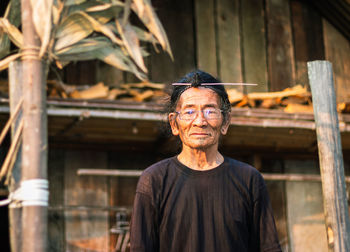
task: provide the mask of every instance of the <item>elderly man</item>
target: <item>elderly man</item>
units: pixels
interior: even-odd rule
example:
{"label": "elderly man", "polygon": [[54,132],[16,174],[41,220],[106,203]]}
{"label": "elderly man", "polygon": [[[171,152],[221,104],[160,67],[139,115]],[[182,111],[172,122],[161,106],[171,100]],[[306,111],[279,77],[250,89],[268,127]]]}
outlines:
{"label": "elderly man", "polygon": [[226,91],[217,79],[202,71],[196,71],[188,74],[175,85],[170,101],[168,118],[173,134],[180,137],[182,144],[182,149],[179,155],[156,163],[145,170],[139,180],[136,193],[131,223],[131,251],[196,252],[208,251],[213,252],[238,251],[281,251],[278,240],[273,216],[266,187],[263,179],[257,170],[249,165],[224,156],[218,150],[220,136],[226,134],[230,123],[230,105]]}

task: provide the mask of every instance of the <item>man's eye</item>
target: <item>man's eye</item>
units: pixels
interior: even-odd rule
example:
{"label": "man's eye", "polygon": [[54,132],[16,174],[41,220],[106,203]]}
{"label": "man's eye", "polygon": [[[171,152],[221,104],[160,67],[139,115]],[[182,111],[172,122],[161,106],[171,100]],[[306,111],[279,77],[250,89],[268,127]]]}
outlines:
{"label": "man's eye", "polygon": [[188,115],[194,114],[196,112],[193,110],[185,110],[184,112],[183,110],[183,114]]}
{"label": "man's eye", "polygon": [[206,109],[205,112],[207,114],[215,114],[218,112],[214,109]]}

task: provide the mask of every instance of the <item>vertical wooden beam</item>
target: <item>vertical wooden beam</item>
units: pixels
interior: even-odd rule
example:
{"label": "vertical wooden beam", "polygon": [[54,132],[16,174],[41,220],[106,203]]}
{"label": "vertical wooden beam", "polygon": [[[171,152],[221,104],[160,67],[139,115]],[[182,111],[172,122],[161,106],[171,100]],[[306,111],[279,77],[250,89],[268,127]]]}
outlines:
{"label": "vertical wooden beam", "polygon": [[[23,64],[23,112],[24,126],[23,130],[22,169],[22,183],[25,181],[36,181],[33,179],[41,179],[41,181],[47,180],[47,126],[46,103],[45,74],[43,62],[38,57],[38,53],[40,45],[40,40],[36,33],[33,23],[31,1],[23,0],[21,2],[22,23],[23,37],[23,54],[22,58]],[[47,206],[39,205],[37,202],[29,201],[23,206],[22,213],[22,251],[42,252],[47,251]],[[32,189],[35,193],[40,190],[33,186]]]}
{"label": "vertical wooden beam", "polygon": [[[48,175],[50,186],[50,192],[49,203],[50,207],[62,207],[64,204],[64,169],[65,151],[60,149],[51,149],[50,147],[48,158],[49,160]],[[65,217],[64,210],[49,210],[48,215],[48,251],[53,252],[57,252],[66,251],[65,242]]]}
{"label": "vertical wooden beam", "polygon": [[338,103],[345,102],[349,102],[350,100],[349,94],[350,86],[350,41],[345,38],[332,24],[323,19],[323,20],[325,51],[326,60],[327,60],[333,63],[334,79],[336,98]]}
{"label": "vertical wooden beam", "polygon": [[197,64],[198,68],[211,74],[214,76],[217,76],[217,63],[216,48],[215,29],[214,0],[194,0],[195,8],[196,40],[196,50]]}
{"label": "vertical wooden beam", "polygon": [[295,56],[295,63],[296,73],[295,82],[304,85],[308,85],[307,62],[315,60],[325,60],[324,51],[324,47],[322,25],[322,19],[318,12],[307,3],[303,2],[299,0],[291,0],[290,4],[291,6],[291,10],[293,33],[293,37]]}
{"label": "vertical wooden beam", "polygon": [[268,65],[269,87],[270,91],[278,91],[294,85],[295,83],[295,77],[294,56],[292,38],[289,0],[267,0],[266,3],[267,25],[268,51]]}
{"label": "vertical wooden beam", "polygon": [[256,83],[260,85],[252,87],[248,86],[246,88],[247,92],[267,92],[268,90],[267,76],[266,43],[265,18],[264,0],[243,0],[241,3],[242,33],[243,62],[244,81],[248,83]]}
{"label": "vertical wooden beam", "polygon": [[[10,63],[9,68],[9,79],[10,109],[10,113],[12,114],[20,101],[22,97],[23,90],[22,81],[22,63],[19,61],[15,61]],[[18,207],[16,203],[10,203],[9,208],[9,218],[10,244],[12,252],[17,252],[21,251],[22,239],[21,225],[22,217],[22,208]],[[19,188],[20,184],[21,176],[21,164],[22,146],[20,146],[18,151],[16,160],[12,169],[9,186],[9,192],[11,193],[15,191]],[[11,135],[13,137],[18,127],[19,122],[22,117],[21,111],[17,119],[12,126],[12,130]]]}
{"label": "vertical wooden beam", "polygon": [[308,72],[312,95],[315,119],[319,154],[319,158],[321,173],[323,192],[326,227],[328,242],[328,247],[330,251],[350,251],[350,225],[347,200],[344,174],[344,170],[339,124],[336,107],[336,100],[333,82],[332,66],[330,62],[323,61],[308,62]]}
{"label": "vertical wooden beam", "polygon": [[157,53],[153,51],[149,57],[150,61],[149,75],[152,81],[159,82],[165,82],[176,81],[185,74],[195,68],[195,45],[194,40],[195,36],[194,32],[193,15],[193,2],[186,0],[180,0],[176,1],[158,1],[154,3],[154,7],[157,11],[157,14],[168,36],[171,46],[174,58],[174,62],[166,52]]}
{"label": "vertical wooden beam", "polygon": [[[242,82],[243,80],[242,76],[241,51],[240,34],[239,11],[239,1],[223,0],[217,0],[217,21],[218,63],[219,68],[218,73],[220,77],[223,82]],[[239,87],[240,89],[243,87]]]}

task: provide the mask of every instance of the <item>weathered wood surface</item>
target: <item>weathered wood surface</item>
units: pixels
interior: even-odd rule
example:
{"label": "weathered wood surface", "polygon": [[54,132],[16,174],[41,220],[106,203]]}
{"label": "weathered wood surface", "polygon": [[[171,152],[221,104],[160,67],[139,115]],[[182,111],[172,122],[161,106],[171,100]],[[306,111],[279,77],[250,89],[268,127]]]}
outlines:
{"label": "weathered wood surface", "polygon": [[[287,211],[286,215],[288,223],[287,224],[289,236],[290,251],[327,252],[327,238],[324,226],[324,220],[322,204],[322,188],[320,183],[310,182],[306,182],[286,181],[286,203]],[[298,160],[286,160],[284,163],[284,168],[286,173],[295,173],[304,174],[309,176],[313,173],[316,177],[319,172],[317,164],[315,161]]]}
{"label": "weathered wood surface", "polygon": [[[239,18],[239,1],[221,0],[216,1],[217,5],[217,15],[216,13],[217,21],[217,30],[218,52],[217,51],[218,59],[218,64],[219,70],[218,74],[223,82],[242,82],[243,80],[242,74],[241,55],[240,27]],[[243,87],[235,87],[238,89],[243,90]]]}
{"label": "weathered wood surface", "polygon": [[338,119],[336,107],[336,99],[333,84],[333,76],[331,62],[323,61],[308,62],[308,67],[309,79],[312,93],[318,145],[319,158],[322,180],[324,206],[324,210],[329,250],[334,251],[350,251],[350,225],[347,198],[344,177],[344,168]]}
{"label": "weathered wood surface", "polygon": [[[10,100],[10,104],[11,114],[12,114],[18,103],[22,98],[23,91],[22,82],[22,63],[18,61],[10,62],[9,71],[9,82]],[[22,224],[22,208],[15,208],[12,203],[9,206],[9,219],[10,239],[11,251],[16,252],[21,251],[22,242],[22,234],[21,230]],[[22,150],[22,146],[20,146],[18,151],[16,160],[12,169],[11,177],[9,187],[9,192],[13,192],[19,188],[21,177],[21,166]],[[18,127],[19,122],[23,116],[21,111],[16,121],[13,123],[11,135],[13,137]]]}
{"label": "weathered wood surface", "polygon": [[[64,168],[64,204],[68,206],[86,205],[97,206],[108,206],[108,186],[107,179],[102,177],[79,177],[76,172],[80,167],[103,168],[107,168],[107,156],[105,152],[91,151],[70,151],[65,153]],[[86,211],[73,210],[65,212],[66,248],[70,251],[85,251],[97,246],[102,251],[108,251],[109,238],[108,221],[108,213],[104,211],[87,209]],[[84,248],[82,244],[89,246]],[[83,243],[89,241],[89,243]]]}
{"label": "weathered wood surface", "polygon": [[245,0],[241,2],[242,31],[243,64],[244,81],[248,83],[256,83],[259,85],[251,87],[249,86],[245,87],[247,92],[264,92],[268,91],[267,69],[266,46],[265,15],[264,2],[260,0]]}
{"label": "weathered wood surface", "polygon": [[295,57],[295,64],[296,72],[295,81],[297,84],[301,84],[305,85],[309,83],[308,79],[307,68],[307,62],[315,60],[325,60],[324,51],[323,35],[322,24],[322,19],[319,13],[307,3],[296,0],[292,0],[290,3],[291,8],[291,12],[293,32]]}
{"label": "weathered wood surface", "polygon": [[334,83],[336,95],[336,99],[338,103],[350,101],[350,94],[349,96],[350,85],[350,41],[348,40],[338,31],[329,23],[325,20],[323,20],[325,51],[326,60],[332,62],[334,75]]}
{"label": "weathered wood surface", "polygon": [[53,209],[64,205],[64,169],[65,151],[63,150],[50,149],[48,158],[49,162],[48,173],[48,177],[50,185],[49,207],[48,218],[48,251],[53,252],[57,252],[66,251],[65,243],[65,218],[64,209],[50,210],[50,208]]}
{"label": "weathered wood surface", "polygon": [[269,90],[272,91],[277,91],[294,85],[295,81],[294,56],[291,25],[289,0],[283,0],[279,1],[271,0],[266,1],[267,39],[268,62]]}
{"label": "weathered wood surface", "polygon": [[217,48],[216,39],[216,25],[214,9],[215,1],[213,0],[195,0],[194,3],[195,9],[196,39],[196,48],[197,66],[198,68],[211,74],[214,76],[217,76],[217,61],[216,46]]}
{"label": "weathered wood surface", "polygon": [[177,1],[158,1],[153,3],[154,8],[157,10],[157,14],[167,34],[174,57],[174,62],[167,53],[163,52],[158,53],[152,52],[149,58],[150,62],[149,75],[150,79],[155,82],[174,82],[188,72],[195,68],[195,53],[193,15],[194,11],[192,1],[184,0]]}

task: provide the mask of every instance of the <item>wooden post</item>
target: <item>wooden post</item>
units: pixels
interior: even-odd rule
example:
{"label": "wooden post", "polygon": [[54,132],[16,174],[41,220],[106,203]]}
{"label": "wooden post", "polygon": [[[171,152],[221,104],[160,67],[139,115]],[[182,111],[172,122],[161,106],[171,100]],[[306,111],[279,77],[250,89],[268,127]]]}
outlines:
{"label": "wooden post", "polygon": [[[43,63],[38,56],[41,43],[39,38],[36,33],[33,22],[33,14],[31,4],[32,1],[22,0],[21,3],[22,23],[23,39],[22,57],[23,67],[23,117],[24,121],[22,149],[22,186],[26,182],[30,182],[29,187],[35,194],[38,198],[42,199],[43,191],[47,193],[47,190],[40,188],[41,184],[36,182],[47,182],[47,124],[46,105],[45,72]],[[46,199],[40,201],[31,199],[24,203],[22,210],[22,251],[42,252],[47,251],[47,204],[42,204]],[[33,193],[27,196],[32,197]]]}
{"label": "wooden post", "polygon": [[[12,114],[20,101],[22,97],[22,65],[20,61],[15,61],[10,63],[9,68],[9,77],[10,109],[10,113]],[[10,240],[11,252],[21,252],[21,243],[22,239],[21,232],[21,224],[22,208],[18,207],[16,203],[10,203],[9,208],[9,224]],[[9,192],[11,193],[15,191],[19,188],[21,177],[21,162],[22,148],[20,145],[17,155],[16,160],[12,169],[9,186]],[[22,112],[18,116],[17,120],[13,123],[11,135],[13,137],[18,127],[19,122],[22,117]]]}
{"label": "wooden post", "polygon": [[347,200],[345,182],[344,170],[341,141],[336,105],[336,100],[333,81],[332,68],[331,62],[323,61],[308,62],[308,72],[312,95],[315,120],[321,173],[323,193],[324,210],[329,251],[343,251],[345,252],[350,251],[350,225]]}

